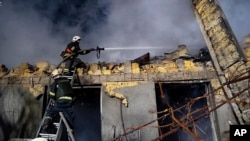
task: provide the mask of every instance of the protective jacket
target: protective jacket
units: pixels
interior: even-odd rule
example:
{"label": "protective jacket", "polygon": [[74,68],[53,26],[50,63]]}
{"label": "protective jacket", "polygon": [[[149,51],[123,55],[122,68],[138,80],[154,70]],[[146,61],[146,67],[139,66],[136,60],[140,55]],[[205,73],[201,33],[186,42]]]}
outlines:
{"label": "protective jacket", "polygon": [[[85,50],[81,51],[81,49],[79,45],[79,42],[70,42],[67,46],[64,52],[63,58],[70,56],[71,54],[78,53],[82,55],[84,55],[90,53],[90,50]],[[74,58],[78,56],[78,54],[77,54],[73,56],[71,57]]]}
{"label": "protective jacket", "polygon": [[54,99],[55,101],[60,100],[72,100],[73,92],[70,82],[70,80],[66,78],[62,77],[60,77],[56,79],[55,80],[50,86],[50,98]]}

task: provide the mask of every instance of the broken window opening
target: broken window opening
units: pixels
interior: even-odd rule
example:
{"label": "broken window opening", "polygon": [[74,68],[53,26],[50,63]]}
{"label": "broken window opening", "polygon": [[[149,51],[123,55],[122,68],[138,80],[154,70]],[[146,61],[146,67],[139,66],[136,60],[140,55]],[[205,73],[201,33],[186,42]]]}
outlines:
{"label": "broken window opening", "polygon": [[207,141],[211,141],[215,140],[214,130],[209,114],[209,109],[208,103],[210,102],[210,98],[212,98],[205,95],[208,85],[207,83],[156,83],[155,87],[156,89],[156,95],[158,116],[159,134],[160,137],[163,141],[168,140],[193,141],[193,140],[202,139]]}

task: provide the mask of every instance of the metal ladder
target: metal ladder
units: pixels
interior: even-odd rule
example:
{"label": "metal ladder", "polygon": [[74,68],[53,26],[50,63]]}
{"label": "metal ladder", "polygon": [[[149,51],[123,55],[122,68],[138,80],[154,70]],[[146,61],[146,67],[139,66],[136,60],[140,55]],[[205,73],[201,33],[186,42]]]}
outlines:
{"label": "metal ladder", "polygon": [[[76,83],[78,83],[78,85],[81,85],[79,77],[77,73],[77,68],[76,68],[72,71],[70,72],[74,73],[70,76],[61,76],[66,78],[70,80],[71,80],[70,83],[73,89]],[[78,82],[76,82],[77,79]]]}
{"label": "metal ladder", "polygon": [[[36,135],[36,138],[40,137],[45,138],[49,141],[61,141],[62,132],[65,127],[66,127],[66,129],[68,137],[68,141],[75,141],[72,131],[69,125],[62,112],[59,112],[59,119],[56,119],[55,122],[53,118],[53,125],[55,128],[48,131],[48,133],[42,133],[42,125],[45,119],[45,116],[44,116],[40,125],[38,131]],[[51,107],[52,100],[50,100],[48,105],[47,107],[48,109],[50,105]],[[43,114],[46,115],[46,114],[47,113]]]}
{"label": "metal ladder", "polygon": [[[39,137],[45,138],[49,140],[50,141],[57,141],[61,140],[57,137],[60,136],[61,136],[62,130],[62,120],[60,117],[59,120],[60,121],[56,122],[52,121],[54,122],[53,125],[55,127],[56,131],[52,132],[52,129],[51,132],[53,133],[42,133],[42,126],[45,119],[45,117],[46,113],[45,113],[43,118],[41,122],[38,130],[36,134],[36,138]],[[52,100],[50,100],[47,106],[46,111],[51,105],[52,107]]]}

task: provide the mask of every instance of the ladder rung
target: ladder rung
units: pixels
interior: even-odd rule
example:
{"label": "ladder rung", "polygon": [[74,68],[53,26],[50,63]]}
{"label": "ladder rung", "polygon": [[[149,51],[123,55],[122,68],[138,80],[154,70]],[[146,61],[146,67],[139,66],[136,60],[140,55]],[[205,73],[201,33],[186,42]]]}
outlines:
{"label": "ladder rung", "polygon": [[72,76],[60,76],[66,78],[71,79],[74,77]]}
{"label": "ladder rung", "polygon": [[40,133],[39,135],[42,137],[53,139],[56,139],[57,134],[56,136],[56,134],[52,134]]}
{"label": "ladder rung", "polygon": [[53,123],[57,128],[59,125],[59,123]]}

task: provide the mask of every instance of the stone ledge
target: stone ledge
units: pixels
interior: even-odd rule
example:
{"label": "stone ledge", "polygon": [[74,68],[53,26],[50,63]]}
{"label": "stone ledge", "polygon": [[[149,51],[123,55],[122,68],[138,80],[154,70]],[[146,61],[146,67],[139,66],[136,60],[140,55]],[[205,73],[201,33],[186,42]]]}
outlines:
{"label": "stone ledge", "polygon": [[[155,82],[160,81],[166,81],[166,82],[171,81],[175,81],[196,80],[209,80],[217,77],[216,73],[217,72],[204,70],[205,71],[191,72],[184,72],[164,73],[148,73],[146,74],[142,73],[138,74],[138,73],[134,74],[130,73],[128,74],[98,75],[84,75],[80,76],[81,82],[84,84],[89,84],[87,85],[96,84],[100,84],[104,82],[117,82],[138,81],[151,81]],[[40,76],[26,77],[21,77],[13,76],[11,77],[1,78],[0,81],[0,86],[4,86],[13,84],[20,85],[30,85],[35,84],[48,85],[49,81],[50,78],[45,76],[44,77]]]}

